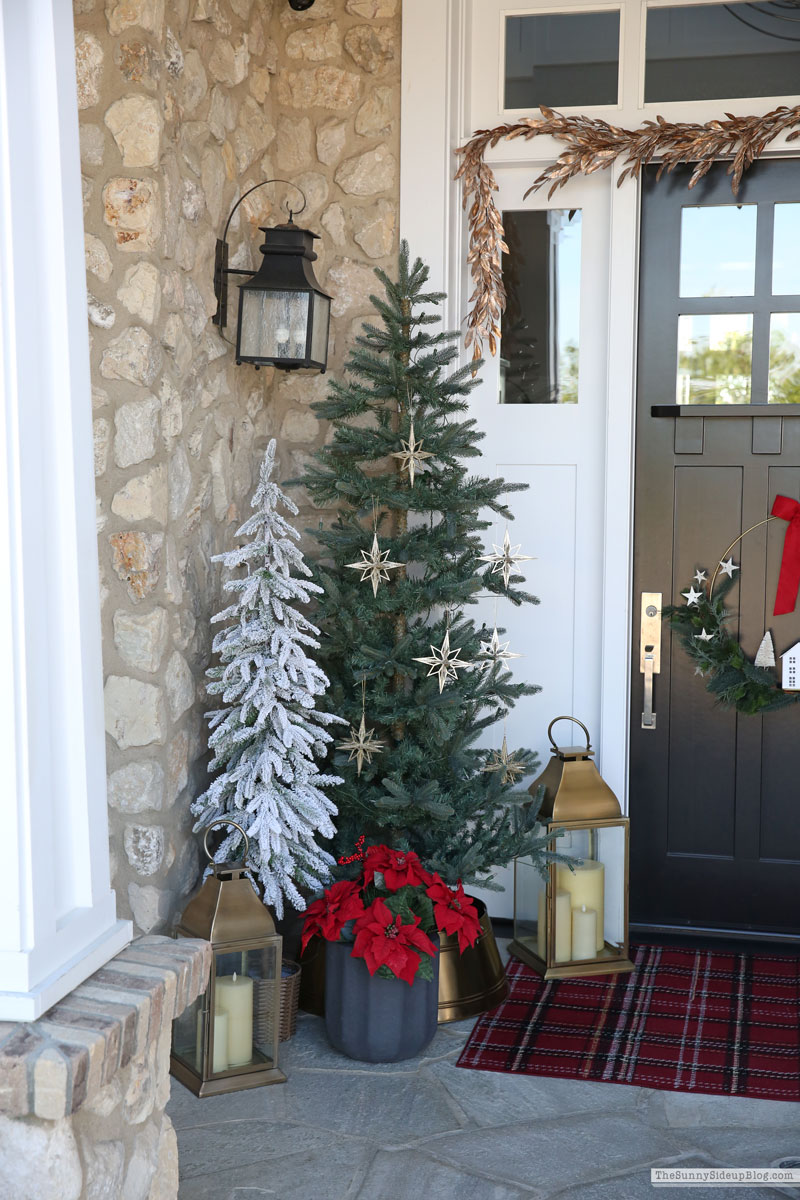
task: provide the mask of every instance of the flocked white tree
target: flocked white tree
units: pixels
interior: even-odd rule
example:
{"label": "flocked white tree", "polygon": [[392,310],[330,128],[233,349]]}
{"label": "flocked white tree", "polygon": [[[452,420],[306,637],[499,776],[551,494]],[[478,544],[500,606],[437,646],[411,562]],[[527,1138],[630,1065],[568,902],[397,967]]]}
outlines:
{"label": "flocked white tree", "polygon": [[[275,452],[275,439],[269,443],[252,505],[256,512],[236,532],[248,542],[214,558],[234,573],[246,567],[247,575],[236,574],[223,584],[237,599],[212,620],[231,622],[214,637],[213,647],[221,662],[207,671],[209,693],[221,696],[224,707],[208,714],[210,724],[211,772],[219,772],[207,790],[192,805],[197,830],[220,817],[239,822],[250,838],[249,859],[254,877],[264,886],[264,901],[282,917],[284,895],[299,911],[306,907],[299,886],[314,890],[327,883],[334,859],[316,843],[315,836],[333,837],[336,807],[323,790],[343,782],[338,776],[320,774],[315,762],[332,738],[326,727],[343,719],[315,709],[316,701],[330,687],[327,677],[306,653],[319,647],[318,630],[294,605],[308,603],[312,592],[322,592],[318,585],[293,577],[293,571],[307,577],[311,573],[296,542],[300,533],[277,511],[279,503],[294,516],[298,507],[271,481]],[[221,841],[214,858],[219,862],[242,856],[242,837],[235,828]]]}

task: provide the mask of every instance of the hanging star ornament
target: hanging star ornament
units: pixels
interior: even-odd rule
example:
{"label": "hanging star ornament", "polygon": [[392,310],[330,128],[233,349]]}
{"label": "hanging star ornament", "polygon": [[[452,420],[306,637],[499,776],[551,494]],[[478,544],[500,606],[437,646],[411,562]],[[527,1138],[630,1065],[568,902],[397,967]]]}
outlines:
{"label": "hanging star ornament", "polygon": [[707,581],[707,574],[705,570],[697,569],[693,577],[695,582],[700,586]]}
{"label": "hanging star ornament", "polygon": [[515,568],[515,564],[522,561],[533,561],[532,556],[519,554],[521,544],[511,547],[508,529],[507,528],[501,548],[493,543],[493,554],[479,556],[479,560],[492,564],[492,573],[502,573],[505,588],[508,588],[510,577]]}
{"label": "hanging star ornament", "polygon": [[729,578],[733,579],[733,571],[738,570],[739,566],[733,563],[732,556],[726,560],[720,562],[719,566],[720,572],[726,574]]}
{"label": "hanging star ornament", "polygon": [[480,643],[480,652],[483,657],[479,663],[479,668],[487,670],[498,664],[503,665],[509,660],[522,657],[519,653],[509,652],[510,639],[504,643],[500,643],[496,626],[489,641]]}
{"label": "hanging star ornament", "polygon": [[411,487],[414,487],[416,471],[421,473],[425,470],[424,460],[433,457],[433,453],[421,450],[424,441],[416,442],[413,419],[410,424],[408,441],[402,439],[401,444],[403,448],[401,451],[393,452],[391,456],[400,459],[400,469],[408,473]]}
{"label": "hanging star ornament", "polygon": [[482,769],[486,773],[496,772],[500,773],[501,783],[504,785],[508,783],[515,784],[524,773],[524,766],[518,758],[516,751],[509,755],[506,736],[504,735],[501,751],[492,751],[489,759]]}
{"label": "hanging star ornament", "polygon": [[702,591],[696,591],[691,585],[690,588],[687,592],[680,593],[687,599],[687,606],[696,606],[699,600],[704,594]]}
{"label": "hanging star ornament", "polygon": [[362,562],[346,564],[347,568],[361,571],[361,581],[369,580],[372,585],[374,597],[376,596],[380,583],[384,581],[389,582],[389,570],[400,568],[403,564],[387,560],[390,550],[382,551],[379,546],[377,532],[374,531],[372,547],[369,552],[361,550]]}
{"label": "hanging star ornament", "polygon": [[428,676],[438,675],[440,694],[448,680],[456,680],[458,670],[471,667],[473,663],[460,659],[460,649],[452,650],[450,646],[450,633],[449,628],[446,632],[440,650],[430,645],[431,657],[414,657],[414,661],[429,666]]}
{"label": "hanging star ornament", "polygon": [[709,642],[713,640],[714,634],[706,631],[703,626],[702,632],[698,634],[693,635],[696,639],[705,642]]}
{"label": "hanging star ornament", "polygon": [[381,753],[384,747],[384,742],[374,737],[374,731],[366,729],[363,711],[358,731],[351,725],[349,738],[341,742],[336,743],[336,748],[349,751],[348,762],[357,761],[357,775],[360,776],[364,762],[371,763],[373,754]]}

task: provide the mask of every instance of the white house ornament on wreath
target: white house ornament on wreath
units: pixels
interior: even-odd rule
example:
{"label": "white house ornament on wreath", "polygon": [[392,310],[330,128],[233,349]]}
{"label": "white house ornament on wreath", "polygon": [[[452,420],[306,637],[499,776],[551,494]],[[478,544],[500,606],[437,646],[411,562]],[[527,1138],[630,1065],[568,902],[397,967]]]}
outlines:
{"label": "white house ornament on wreath", "polygon": [[782,663],[782,690],[794,692],[800,691],[800,646],[800,640],[781,655]]}

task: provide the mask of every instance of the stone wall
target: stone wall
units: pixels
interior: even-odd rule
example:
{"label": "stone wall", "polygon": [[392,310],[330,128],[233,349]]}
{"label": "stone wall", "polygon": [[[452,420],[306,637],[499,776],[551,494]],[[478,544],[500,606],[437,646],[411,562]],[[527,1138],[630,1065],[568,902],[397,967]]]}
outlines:
{"label": "stone wall", "polygon": [[[112,873],[120,910],[146,932],[167,927],[194,885],[201,864],[188,806],[205,781],[204,673],[211,654],[210,616],[219,606],[219,572],[211,557],[227,547],[248,506],[259,455],[269,435],[277,435],[283,476],[295,473],[326,435],[308,405],[325,393],[326,377],[237,368],[211,319],[216,306],[212,286],[215,241],[231,208],[247,187],[273,175],[298,182],[309,201],[300,221],[320,233],[318,276],[333,296],[330,370],[339,371],[375,288],[373,265],[392,266],[396,256],[399,116],[399,0],[318,0],[307,13],[295,13],[281,0],[74,0],[95,429],[95,462],[104,654]],[[294,194],[287,188],[263,188],[244,201],[231,226],[231,266],[247,268],[258,259],[258,224],[281,219],[280,201]],[[312,513],[303,494],[301,524],[317,524],[326,514]]]}
{"label": "stone wall", "polygon": [[165,1109],[170,1093],[169,1069],[172,1022],[205,990],[211,963],[210,944],[196,940],[149,937],[136,941],[36,1022],[0,1025],[0,1195],[17,1200],[176,1200],[178,1189],[178,1156],[175,1132]]}

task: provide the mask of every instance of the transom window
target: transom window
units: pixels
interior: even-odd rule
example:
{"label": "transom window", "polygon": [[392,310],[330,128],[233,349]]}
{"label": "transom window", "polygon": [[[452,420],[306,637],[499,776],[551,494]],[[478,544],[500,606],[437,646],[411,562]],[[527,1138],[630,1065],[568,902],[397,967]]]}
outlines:
{"label": "transom window", "polygon": [[[503,52],[502,107],[506,110],[534,110],[543,104],[558,108],[613,108],[621,104],[620,89],[624,37],[629,61],[633,53],[640,57],[641,99],[647,105],[751,97],[784,97],[800,93],[800,0],[760,0],[756,3],[711,1],[707,3],[643,4],[632,20],[631,2],[620,6],[598,4],[597,10],[545,11],[503,15]],[[640,39],[633,30],[626,38],[624,14],[629,26],[644,21],[644,36]],[[624,102],[628,108],[634,98],[628,94]]]}

